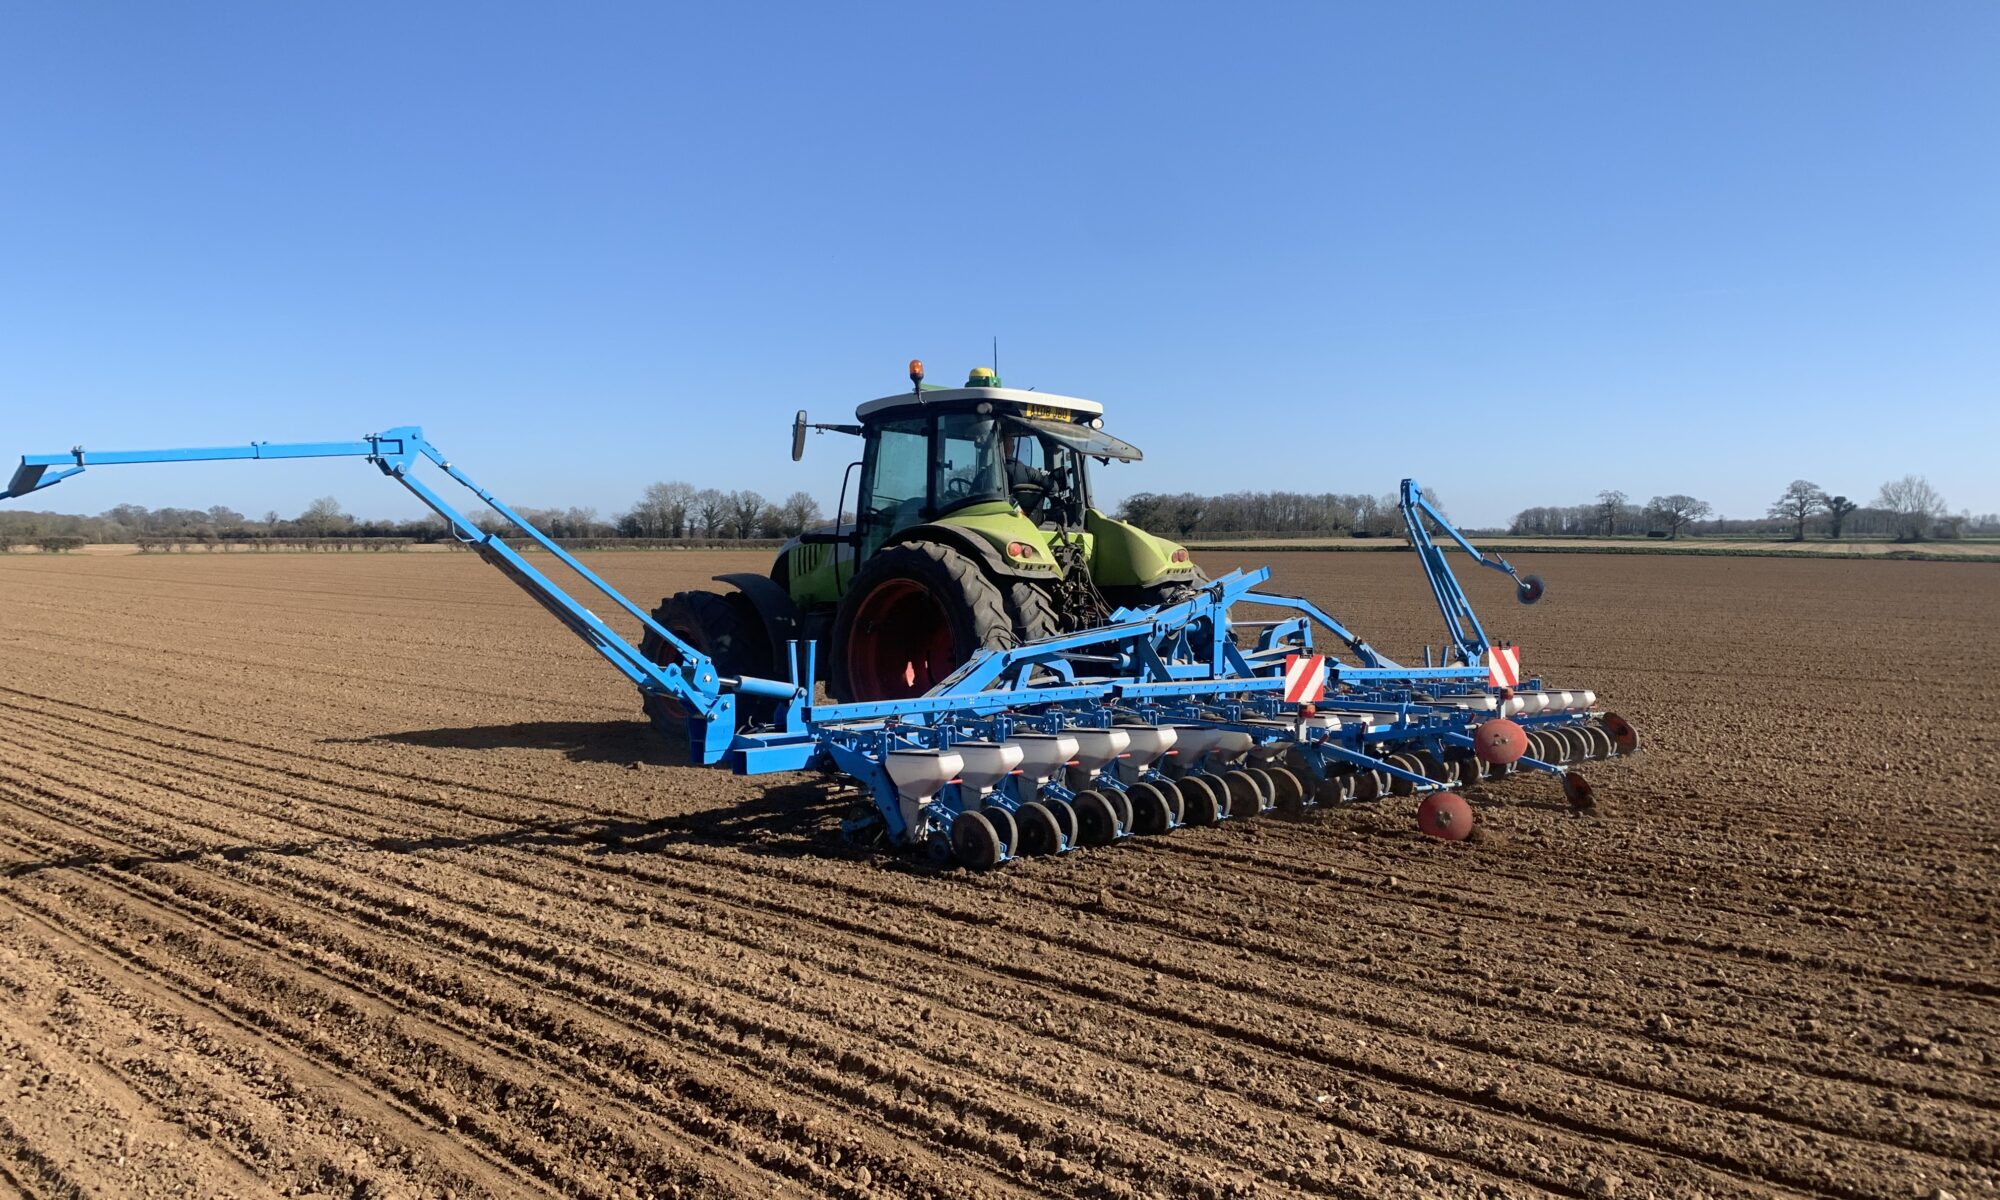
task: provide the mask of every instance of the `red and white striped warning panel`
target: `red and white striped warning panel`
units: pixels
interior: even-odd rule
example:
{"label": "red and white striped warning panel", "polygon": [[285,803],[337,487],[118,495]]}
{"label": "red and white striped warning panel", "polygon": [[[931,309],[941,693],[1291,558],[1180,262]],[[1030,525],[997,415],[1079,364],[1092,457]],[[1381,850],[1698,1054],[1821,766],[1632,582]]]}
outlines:
{"label": "red and white striped warning panel", "polygon": [[1285,659],[1284,701],[1291,703],[1309,703],[1319,701],[1324,695],[1326,680],[1324,666],[1326,656],[1290,654]]}
{"label": "red and white striped warning panel", "polygon": [[1489,678],[1492,686],[1499,688],[1511,688],[1517,686],[1520,680],[1520,649],[1515,646],[1508,645],[1492,647],[1488,653]]}

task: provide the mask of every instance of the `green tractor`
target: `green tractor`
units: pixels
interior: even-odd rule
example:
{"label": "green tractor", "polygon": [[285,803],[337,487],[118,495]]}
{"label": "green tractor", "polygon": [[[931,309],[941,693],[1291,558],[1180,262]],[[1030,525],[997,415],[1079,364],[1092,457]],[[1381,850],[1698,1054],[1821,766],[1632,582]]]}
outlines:
{"label": "green tractor", "polygon": [[[801,459],[809,430],[859,436],[863,443],[860,460],[848,466],[834,522],[794,538],[782,548],[768,577],[748,572],[719,576],[734,592],[688,591],[666,598],[653,615],[661,624],[713,657],[722,673],[785,678],[787,643],[812,638],[823,648],[817,664],[830,694],[843,702],[922,695],[978,651],[1092,627],[1118,607],[1168,603],[1189,596],[1205,579],[1184,548],[1105,515],[1091,504],[1087,462],[1138,461],[1140,450],[1102,431],[1102,406],[1092,401],[1004,387],[988,368],[974,369],[963,388],[924,385],[922,362],[911,362],[912,390],[863,403],[854,424],[811,424],[802,410],[794,423],[793,459]],[[656,636],[642,647],[656,663],[674,661],[674,651]],[[653,715],[666,728],[679,726],[678,714],[665,710]],[[859,467],[858,489],[850,509],[847,487]]]}

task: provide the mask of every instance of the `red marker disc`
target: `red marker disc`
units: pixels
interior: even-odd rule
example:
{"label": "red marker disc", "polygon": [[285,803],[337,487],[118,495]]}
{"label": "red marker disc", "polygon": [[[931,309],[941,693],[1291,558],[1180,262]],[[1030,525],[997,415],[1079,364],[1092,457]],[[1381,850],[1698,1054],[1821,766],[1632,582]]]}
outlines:
{"label": "red marker disc", "polygon": [[1473,731],[1474,753],[1484,762],[1496,765],[1507,765],[1518,761],[1528,749],[1527,732],[1518,724],[1506,718],[1495,718],[1482,723]]}
{"label": "red marker disc", "polygon": [[1418,807],[1418,825],[1423,833],[1438,840],[1453,841],[1464,839],[1471,831],[1474,821],[1471,807],[1461,796],[1451,792],[1436,792],[1425,798]]}

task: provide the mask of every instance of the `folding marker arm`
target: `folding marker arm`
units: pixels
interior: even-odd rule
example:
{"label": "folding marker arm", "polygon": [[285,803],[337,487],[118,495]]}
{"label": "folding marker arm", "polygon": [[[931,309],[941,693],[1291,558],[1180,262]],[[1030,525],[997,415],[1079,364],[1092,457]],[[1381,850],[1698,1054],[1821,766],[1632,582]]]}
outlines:
{"label": "folding marker arm", "polygon": [[[88,451],[80,446],[64,454],[25,455],[0,499],[13,498],[54,485],[93,466],[226,460],[363,457],[402,485],[446,521],[454,537],[501,570],[644,691],[673,696],[712,727],[733,730],[734,692],[788,698],[797,691],[793,685],[769,680],[720,678],[711,659],[672,633],[458,468],[426,441],[418,427],[398,427],[359,441],[285,444],[255,443],[245,446],[132,451]],[[429,460],[491,507],[493,511],[674,648],[682,661],[677,665],[657,665],[500,538],[483,532],[465,515],[413,473],[420,458]]]}
{"label": "folding marker arm", "polygon": [[1534,603],[1542,595],[1542,582],[1535,576],[1522,577],[1503,557],[1483,555],[1428,501],[1416,480],[1406,479],[1401,482],[1399,508],[1413,548],[1417,551],[1460,660],[1467,664],[1476,664],[1491,646],[1471,604],[1429,532],[1424,518],[1428,517],[1477,564],[1510,576],[1517,584],[1517,596],[1523,604]]}

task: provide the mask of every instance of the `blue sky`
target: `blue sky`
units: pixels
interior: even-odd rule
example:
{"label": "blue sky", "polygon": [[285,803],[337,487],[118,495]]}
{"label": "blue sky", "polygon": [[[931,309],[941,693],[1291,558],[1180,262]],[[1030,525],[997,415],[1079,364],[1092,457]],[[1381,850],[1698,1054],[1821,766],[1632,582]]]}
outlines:
{"label": "blue sky", "polygon": [[[964,6],[37,4],[7,2],[0,48],[0,453],[342,437],[413,422],[507,500],[619,510],[656,478],[834,498],[848,443],[822,437],[793,465],[785,425],[798,406],[830,420],[901,386],[904,361],[923,356],[938,381],[983,361],[996,334],[1007,383],[1098,398],[1147,462],[1103,473],[1100,491],[1293,489],[1383,492],[1413,473],[1472,525],[1617,486],[1635,497],[1689,491],[1733,515],[1756,515],[1795,476],[1864,499],[1894,475],[1926,473],[1955,509],[2000,509],[2000,5],[1855,3],[1193,6]],[[105,468],[26,503],[92,513],[122,501],[294,512],[327,491],[365,515],[414,513],[400,491],[357,463]]]}

